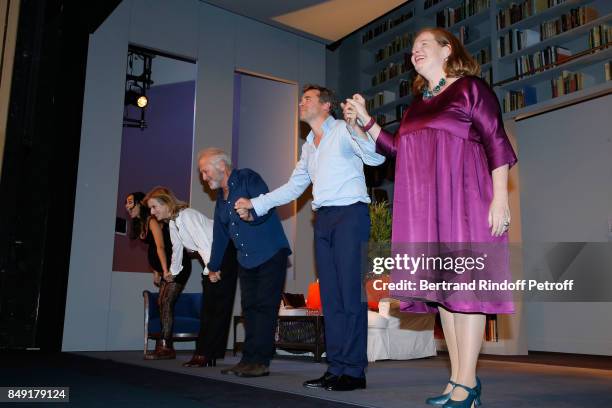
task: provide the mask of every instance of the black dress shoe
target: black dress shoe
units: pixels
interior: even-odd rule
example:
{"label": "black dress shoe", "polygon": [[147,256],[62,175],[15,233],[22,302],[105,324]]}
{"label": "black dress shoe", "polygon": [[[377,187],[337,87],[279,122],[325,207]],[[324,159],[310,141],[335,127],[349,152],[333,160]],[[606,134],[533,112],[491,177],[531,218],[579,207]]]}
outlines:
{"label": "black dress shoe", "polygon": [[366,389],[366,381],[365,377],[354,377],[346,375],[341,375],[335,382],[325,387],[326,390],[333,391],[351,391],[357,389]]}
{"label": "black dress shoe", "polygon": [[331,385],[337,381],[339,377],[335,375],[328,372],[325,372],[323,376],[319,378],[311,380],[305,381],[303,384],[304,387],[311,388],[325,388]]}

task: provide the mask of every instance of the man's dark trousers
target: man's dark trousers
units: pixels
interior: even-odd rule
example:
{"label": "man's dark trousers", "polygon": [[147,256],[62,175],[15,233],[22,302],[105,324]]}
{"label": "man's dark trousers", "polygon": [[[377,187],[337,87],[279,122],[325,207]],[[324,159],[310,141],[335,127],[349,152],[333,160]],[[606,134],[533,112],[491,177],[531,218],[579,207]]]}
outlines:
{"label": "man's dark trousers", "polygon": [[208,276],[203,276],[203,298],[202,302],[200,331],[196,345],[196,354],[205,356],[211,359],[224,358],[227,347],[227,341],[233,308],[238,272],[238,265],[234,246],[231,242],[226,249],[220,270],[222,279],[214,283],[210,281]]}
{"label": "man's dark trousers", "polygon": [[278,251],[274,256],[257,267],[251,268],[245,268],[239,265],[239,276],[241,292],[241,303],[245,324],[245,338],[241,362],[248,363],[262,364],[268,366],[275,352],[275,333],[278,317],[278,313],[287,270],[288,250],[284,248]]}
{"label": "man's dark trousers", "polygon": [[315,236],[315,254],[319,278],[325,326],[326,352],[329,372],[335,375],[348,375],[354,377],[364,377],[367,364],[367,305],[362,298],[362,251],[369,239],[370,221],[368,204],[356,203],[351,205],[343,206],[323,207],[317,210],[314,230]]}

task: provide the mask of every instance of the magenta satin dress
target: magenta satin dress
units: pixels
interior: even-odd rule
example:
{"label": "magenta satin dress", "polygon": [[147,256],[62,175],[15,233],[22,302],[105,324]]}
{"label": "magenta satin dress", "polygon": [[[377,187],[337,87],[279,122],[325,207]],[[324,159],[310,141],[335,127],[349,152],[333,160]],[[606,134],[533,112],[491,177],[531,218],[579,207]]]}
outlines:
{"label": "magenta satin dress", "polygon": [[[488,223],[488,211],[493,195],[491,171],[503,165],[514,165],[517,159],[505,132],[497,98],[487,83],[477,77],[467,76],[458,79],[441,93],[428,100],[416,96],[402,118],[401,125],[394,136],[382,130],[376,142],[377,152],[396,159],[392,241],[394,246],[409,243],[455,242],[493,244],[507,249],[507,233],[500,237],[492,237]],[[482,302],[441,292],[430,293],[425,298],[418,296],[411,298],[409,292],[404,291],[398,297],[403,300],[402,310],[414,312],[435,312],[438,304],[454,312],[510,313],[515,309],[511,298]],[[499,280],[511,279],[507,264],[499,268],[487,268],[478,278]]]}

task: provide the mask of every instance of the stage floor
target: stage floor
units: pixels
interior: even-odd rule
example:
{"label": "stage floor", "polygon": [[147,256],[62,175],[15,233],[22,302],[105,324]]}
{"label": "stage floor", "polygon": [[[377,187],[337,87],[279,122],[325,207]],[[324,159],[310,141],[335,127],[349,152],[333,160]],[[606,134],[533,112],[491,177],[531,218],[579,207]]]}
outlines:
{"label": "stage floor", "polygon": [[[447,358],[443,356],[425,359],[402,361],[383,361],[369,364],[367,375],[367,389],[348,392],[334,392],[306,389],[301,386],[303,381],[321,376],[327,365],[299,358],[281,357],[272,360],[270,376],[250,379],[219,374],[221,369],[236,364],[240,358],[229,355],[223,360],[218,360],[216,368],[183,368],[180,364],[191,357],[191,352],[178,352],[177,360],[145,361],[140,351],[125,351],[120,352],[81,352],[76,354],[133,365],[272,390],[304,396],[367,407],[401,408],[426,406],[423,400],[440,392],[449,374]],[[612,405],[612,370],[569,367],[507,361],[494,361],[482,359],[479,364],[478,372],[483,384],[482,402],[485,407],[528,407],[532,408],[606,406]],[[257,406],[257,402],[253,400],[253,406]]]}

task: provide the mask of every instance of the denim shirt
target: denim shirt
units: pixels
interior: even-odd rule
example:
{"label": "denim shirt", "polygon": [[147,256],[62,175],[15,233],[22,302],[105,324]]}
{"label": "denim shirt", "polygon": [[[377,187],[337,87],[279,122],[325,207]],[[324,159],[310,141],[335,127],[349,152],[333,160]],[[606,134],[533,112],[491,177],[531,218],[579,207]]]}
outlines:
{"label": "denim shirt", "polygon": [[235,201],[241,197],[250,198],[268,192],[268,187],[259,174],[250,169],[235,169],[231,172],[228,182],[229,191],[227,199],[224,198],[222,189],[218,189],[213,228],[213,240],[210,261],[207,268],[211,271],[219,271],[225,251],[230,239],[232,240],[237,250],[237,259],[241,266],[248,269],[256,267],[262,264],[283,248],[287,249],[287,255],[291,254],[290,247],[279,218],[275,210],[263,216],[258,216],[251,210],[254,220],[250,222],[242,221],[234,208]]}

